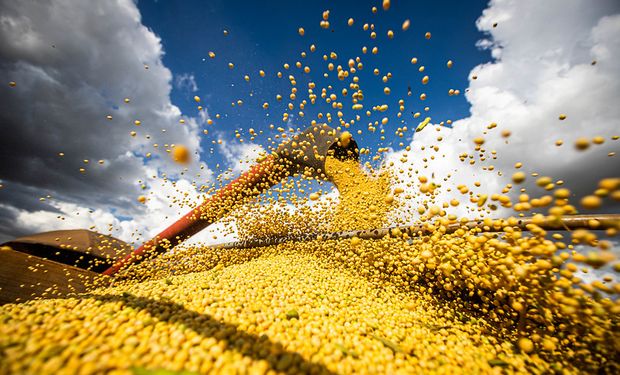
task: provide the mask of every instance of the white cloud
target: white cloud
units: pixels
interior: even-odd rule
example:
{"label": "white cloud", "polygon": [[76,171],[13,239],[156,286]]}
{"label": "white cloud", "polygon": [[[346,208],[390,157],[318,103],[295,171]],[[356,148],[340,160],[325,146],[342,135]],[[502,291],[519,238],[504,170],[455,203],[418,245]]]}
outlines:
{"label": "white cloud", "polygon": [[250,143],[230,143],[222,139],[222,142],[219,146],[219,151],[227,162],[231,170],[231,173],[236,176],[248,170],[257,160],[259,158],[267,154],[264,148],[258,144]]}
{"label": "white cloud", "polygon": [[195,80],[195,75],[186,73],[184,74],[180,74],[175,76],[175,86],[181,90],[185,90],[191,93],[197,92],[198,88],[197,84]]}
{"label": "white cloud", "polygon": [[[431,125],[416,135],[411,143],[408,161],[401,163],[402,151],[390,154],[387,159],[394,162],[396,170],[411,167],[430,178],[433,173],[436,181],[443,182],[441,202],[460,195],[453,186],[464,183],[478,193],[487,194],[498,192],[509,182],[516,162],[522,162],[526,173],[536,172],[563,180],[578,196],[593,191],[599,178],[618,175],[620,164],[618,157],[607,157],[608,152],[618,151],[620,141],[612,141],[611,136],[620,134],[620,74],[616,64],[620,57],[620,16],[617,2],[563,1],[520,1],[499,0],[491,2],[477,23],[478,28],[489,36],[479,45],[493,50],[494,62],[477,66],[471,72],[466,96],[471,105],[471,116],[453,123],[453,129],[441,127],[437,133]],[[491,150],[497,150],[497,160],[489,159],[472,165],[458,161],[460,153],[476,155],[473,139],[482,136],[486,140],[483,146],[489,157]],[[603,136],[606,143],[583,152],[575,151],[573,142],[580,136],[588,137]],[[531,184],[526,185],[534,196],[545,192]],[[507,141],[499,135],[505,128],[513,134]],[[456,213],[467,216],[467,208],[461,207]],[[429,158],[428,168],[423,168],[422,158]],[[557,120],[561,112],[569,116],[563,121]],[[453,176],[447,184],[441,179],[449,174]],[[495,121],[497,129],[488,130],[487,126]],[[564,140],[564,146],[556,147],[555,141]],[[438,153],[429,147],[436,144],[440,147]],[[473,186],[474,180],[481,183],[480,189]],[[403,184],[414,179],[405,175]],[[491,165],[495,167],[494,171],[482,170]],[[437,143],[437,136],[442,136],[444,140]],[[503,171],[504,176],[498,176],[497,170]],[[445,191],[450,187],[454,190],[450,193]]]}
{"label": "white cloud", "polygon": [[122,220],[115,216],[111,211],[63,201],[50,200],[48,204],[56,210],[40,210],[36,211],[16,210],[15,215],[16,224],[21,227],[31,232],[40,232],[50,230],[88,228],[103,233],[110,233],[110,225],[113,229],[112,234],[117,237],[127,241],[142,240],[152,237],[171,224],[201,201],[201,197],[189,181],[182,179],[175,182],[159,179],[150,179],[150,189],[145,190],[144,194],[147,198],[140,214],[129,220]]}

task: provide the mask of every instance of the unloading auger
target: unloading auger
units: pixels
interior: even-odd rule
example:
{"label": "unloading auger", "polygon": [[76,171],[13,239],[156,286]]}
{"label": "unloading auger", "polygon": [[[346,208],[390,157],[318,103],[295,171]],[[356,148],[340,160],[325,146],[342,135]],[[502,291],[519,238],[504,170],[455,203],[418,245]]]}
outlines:
{"label": "unloading auger", "polygon": [[300,173],[311,176],[327,179],[325,172],[325,160],[328,154],[340,159],[359,159],[359,151],[356,143],[348,132],[342,132],[322,123],[309,127],[303,132],[282,143],[275,152],[253,166],[239,177],[220,189],[202,203],[153,238],[147,241],[128,255],[116,262],[101,274],[112,276],[126,266],[153,257],[166,251],[199,232],[223,217],[236,206],[257,196],[288,177]]}

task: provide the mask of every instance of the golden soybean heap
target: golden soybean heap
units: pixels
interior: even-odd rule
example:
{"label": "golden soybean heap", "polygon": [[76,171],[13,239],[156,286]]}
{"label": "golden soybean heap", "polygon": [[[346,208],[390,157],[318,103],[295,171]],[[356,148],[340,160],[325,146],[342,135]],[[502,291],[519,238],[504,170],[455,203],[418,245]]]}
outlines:
{"label": "golden soybean heap", "polygon": [[[377,240],[334,240],[293,243],[250,249],[221,250],[197,247],[173,252],[129,270],[135,275],[115,287],[97,289],[88,294],[65,299],[42,300],[3,306],[0,310],[0,346],[3,354],[0,371],[14,373],[93,373],[103,371],[115,373],[140,373],[144,368],[194,372],[289,373],[336,373],[489,372],[503,368],[516,372],[535,372],[597,370],[612,372],[617,366],[612,354],[618,350],[617,320],[620,309],[618,303],[605,298],[592,299],[584,288],[574,288],[573,262],[561,267],[570,258],[556,254],[559,246],[548,241],[543,230],[531,225],[532,237],[515,230],[516,219],[488,221],[489,226],[503,226],[506,233],[500,235],[462,229],[449,236],[443,227],[457,220],[442,217],[428,222],[432,235],[412,237],[399,232]],[[370,178],[356,163],[328,158],[326,170],[342,192],[331,225],[361,227],[382,222],[389,206],[383,199],[390,192],[384,180]],[[309,211],[286,218],[300,224],[321,212]],[[339,216],[341,207],[353,208],[352,203],[363,207],[355,215]],[[595,241],[594,233],[583,231],[573,234],[580,241]],[[600,264],[602,258],[580,259],[576,253],[573,260]],[[372,186],[373,195],[359,194]],[[377,205],[377,210],[368,209],[369,201]],[[603,183],[615,190],[617,184]]]}

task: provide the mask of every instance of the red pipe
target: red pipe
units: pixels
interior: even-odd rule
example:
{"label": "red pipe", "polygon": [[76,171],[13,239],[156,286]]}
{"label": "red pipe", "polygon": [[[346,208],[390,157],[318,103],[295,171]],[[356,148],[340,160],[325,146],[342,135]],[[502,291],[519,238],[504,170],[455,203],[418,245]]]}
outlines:
{"label": "red pipe", "polygon": [[118,261],[101,274],[112,276],[127,265],[137,262],[156,254],[164,252],[218,220],[230,211],[236,204],[261,194],[264,191],[275,185],[288,175],[288,168],[277,160],[276,156],[270,154],[262,163],[257,164],[204,201],[201,205],[192,210],[160,233],[154,238],[146,242],[124,258]]}

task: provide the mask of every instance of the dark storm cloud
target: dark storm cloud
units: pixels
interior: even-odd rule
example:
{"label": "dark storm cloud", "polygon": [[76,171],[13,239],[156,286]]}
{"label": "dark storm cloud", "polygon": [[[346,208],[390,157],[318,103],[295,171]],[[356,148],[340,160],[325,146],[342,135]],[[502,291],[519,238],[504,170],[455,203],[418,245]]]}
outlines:
{"label": "dark storm cloud", "polygon": [[[2,226],[0,241],[22,231],[13,219],[19,211],[55,210],[38,199],[49,194],[55,199],[91,207],[117,210],[120,215],[132,216],[145,210],[134,201],[139,192],[137,181],[162,168],[171,168],[163,144],[182,143],[194,150],[198,149],[197,124],[192,118],[183,126],[179,125],[180,111],[170,103],[171,72],[161,64],[162,51],[160,40],[140,23],[140,14],[132,1],[15,1],[1,0],[0,5],[0,76],[3,82],[0,91],[0,180],[4,187],[0,192],[0,222]],[[153,160],[145,164],[143,157],[148,152],[153,152]],[[138,132],[136,138],[129,135],[131,130]],[[128,105],[122,101],[125,97],[132,99]],[[17,82],[15,88],[8,85],[9,81]],[[142,124],[136,127],[133,120],[140,120]],[[153,149],[154,142],[161,145],[159,149]],[[108,114],[113,116],[112,120],[105,119]],[[85,168],[87,173],[80,173],[80,168]]]}

